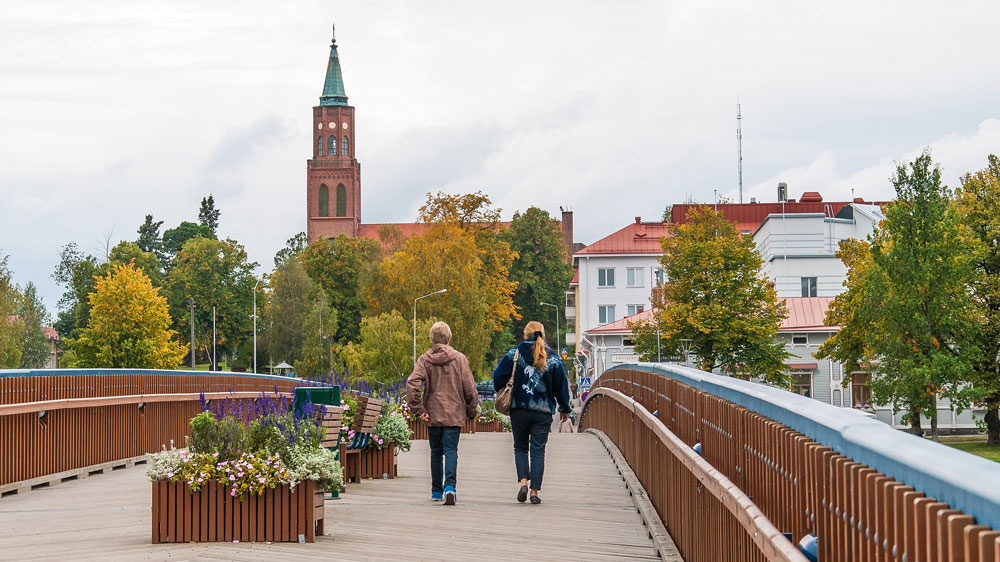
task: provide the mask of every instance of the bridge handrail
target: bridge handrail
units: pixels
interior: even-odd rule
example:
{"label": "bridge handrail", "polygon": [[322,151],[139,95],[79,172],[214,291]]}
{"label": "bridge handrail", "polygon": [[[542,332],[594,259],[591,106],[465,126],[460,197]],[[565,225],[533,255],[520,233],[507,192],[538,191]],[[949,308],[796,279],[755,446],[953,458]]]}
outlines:
{"label": "bridge handrail", "polygon": [[666,376],[743,407],[782,424],[803,434],[843,455],[877,470],[965,513],[974,516],[979,523],[998,529],[1000,523],[1000,464],[892,428],[885,423],[862,416],[855,412],[780,389],[672,364],[656,363],[618,365],[600,375],[604,378],[618,370],[634,370],[651,372]]}
{"label": "bridge handrail", "polygon": [[323,385],[318,382],[286,376],[225,371],[162,370],[148,369],[114,368],[82,368],[78,369],[0,369],[0,378],[59,376],[120,375],[125,374],[148,375],[189,376],[222,376],[249,377],[261,379],[273,379],[277,381],[293,381],[305,385]]}
{"label": "bridge handrail", "polygon": [[605,396],[613,399],[630,409],[659,439],[668,450],[683,463],[686,469],[694,475],[702,486],[714,496],[733,514],[752,540],[769,561],[803,562],[807,560],[782,534],[745,493],[740,490],[733,482],[694,451],[685,443],[668,429],[661,421],[638,402],[619,391],[607,388],[596,388],[590,396]]}
{"label": "bridge handrail", "polygon": [[[9,404],[0,404],[0,416],[56,410],[145,403],[197,401],[203,399],[251,399],[260,396],[261,392],[207,392],[205,393],[170,393],[125,395],[102,397],[68,398]],[[290,396],[288,393],[278,393],[278,395]]]}

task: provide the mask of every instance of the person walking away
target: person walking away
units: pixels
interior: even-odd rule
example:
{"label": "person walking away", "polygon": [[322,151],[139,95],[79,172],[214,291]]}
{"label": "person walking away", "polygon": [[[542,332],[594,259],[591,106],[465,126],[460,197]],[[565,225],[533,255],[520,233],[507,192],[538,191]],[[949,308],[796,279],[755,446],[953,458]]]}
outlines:
{"label": "person walking away", "polygon": [[467,357],[450,346],[452,335],[450,328],[445,322],[436,322],[430,329],[431,348],[418,358],[406,383],[406,395],[409,409],[427,425],[430,449],[431,481],[431,497],[434,502],[444,500],[445,505],[454,505],[457,500],[456,488],[459,438],[462,426],[477,413],[478,395]]}
{"label": "person walking away", "polygon": [[[569,387],[563,363],[555,351],[545,345],[543,324],[532,320],[524,328],[524,340],[504,355],[493,374],[494,389],[498,391],[507,385],[509,378],[513,376],[510,417],[513,435],[515,465],[519,487],[516,501],[524,503],[528,498],[530,481],[530,504],[541,504],[539,495],[544,471],[545,450],[553,416],[558,406],[561,421],[566,420],[571,409],[569,401]],[[513,363],[517,353],[517,364]]]}

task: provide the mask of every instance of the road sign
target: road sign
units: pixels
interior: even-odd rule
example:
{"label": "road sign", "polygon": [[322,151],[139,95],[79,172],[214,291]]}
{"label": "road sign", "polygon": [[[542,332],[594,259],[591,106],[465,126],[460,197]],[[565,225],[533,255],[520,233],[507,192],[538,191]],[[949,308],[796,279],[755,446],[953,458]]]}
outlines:
{"label": "road sign", "polygon": [[580,377],[579,382],[579,387],[582,389],[590,388],[592,386],[591,377]]}

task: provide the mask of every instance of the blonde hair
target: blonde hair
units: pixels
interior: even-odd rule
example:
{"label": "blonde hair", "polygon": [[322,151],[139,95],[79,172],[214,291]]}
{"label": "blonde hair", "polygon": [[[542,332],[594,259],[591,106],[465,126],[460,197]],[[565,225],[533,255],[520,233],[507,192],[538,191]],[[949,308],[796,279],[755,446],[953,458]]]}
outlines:
{"label": "blonde hair", "polygon": [[533,363],[536,369],[544,370],[547,359],[547,353],[544,338],[544,326],[539,322],[535,321],[531,321],[524,328],[524,340],[535,339],[534,350],[534,359]]}
{"label": "blonde hair", "polygon": [[432,344],[448,344],[452,337],[452,333],[448,324],[442,321],[438,321],[433,324],[430,329],[430,337]]}

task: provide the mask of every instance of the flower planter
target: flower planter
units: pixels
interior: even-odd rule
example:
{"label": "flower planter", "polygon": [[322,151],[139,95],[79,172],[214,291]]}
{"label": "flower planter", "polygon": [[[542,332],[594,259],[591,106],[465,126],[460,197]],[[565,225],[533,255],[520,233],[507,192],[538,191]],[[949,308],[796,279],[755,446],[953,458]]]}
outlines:
{"label": "flower planter", "polygon": [[325,511],[323,490],[317,490],[315,481],[302,482],[293,489],[286,484],[267,490],[261,495],[245,495],[241,498],[231,496],[227,488],[213,481],[192,493],[185,482],[154,481],[152,485],[152,543],[179,542],[230,542],[234,541],[265,542],[314,542],[316,534],[322,535]]}
{"label": "flower planter", "polygon": [[488,422],[481,422],[477,420],[475,423],[475,432],[506,432],[507,430],[500,421],[496,420],[492,420]]}
{"label": "flower planter", "polygon": [[[407,423],[412,433],[411,440],[428,440],[427,427],[421,420],[408,420]],[[468,420],[462,428],[462,433],[476,433],[476,424],[475,420]]]}
{"label": "flower planter", "polygon": [[382,449],[372,448],[366,449],[360,452],[357,456],[356,474],[359,479],[370,479],[395,478],[397,474],[396,454],[396,448],[393,444]]}

